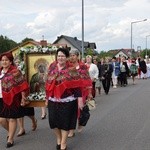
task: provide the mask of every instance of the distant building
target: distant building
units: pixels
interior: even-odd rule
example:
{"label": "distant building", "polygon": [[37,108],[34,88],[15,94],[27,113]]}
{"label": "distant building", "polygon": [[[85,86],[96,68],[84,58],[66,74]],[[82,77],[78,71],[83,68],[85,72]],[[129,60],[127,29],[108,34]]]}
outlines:
{"label": "distant building", "polygon": [[[73,37],[62,35],[60,36],[56,37],[58,38],[52,43],[55,44],[66,44],[69,49],[76,49],[80,51],[81,53],[82,51],[82,41],[77,39],[77,37]],[[93,50],[94,52],[96,48],[96,44],[95,43],[85,42],[84,41],[84,46],[85,52],[87,48],[89,48]]]}
{"label": "distant building", "polygon": [[135,49],[117,49],[113,50],[108,51],[114,56],[118,58],[119,57],[123,56],[127,58],[129,57],[133,57],[133,55],[136,56],[137,55],[135,51],[133,50]]}
{"label": "distant building", "polygon": [[10,50],[12,52],[14,57],[19,54],[17,53],[19,52],[21,47],[35,46],[40,46],[41,45],[40,42],[34,41],[29,41],[25,42],[14,48]]}

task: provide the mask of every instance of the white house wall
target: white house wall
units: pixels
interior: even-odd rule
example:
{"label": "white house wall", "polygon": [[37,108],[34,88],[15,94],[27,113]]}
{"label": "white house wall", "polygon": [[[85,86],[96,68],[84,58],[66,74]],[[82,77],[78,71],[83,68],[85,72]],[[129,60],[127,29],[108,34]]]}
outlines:
{"label": "white house wall", "polygon": [[67,47],[71,47],[71,49],[78,49],[76,48],[70,44],[70,43],[63,38],[62,38],[56,43],[59,44],[67,44]]}
{"label": "white house wall", "polygon": [[[73,50],[79,50],[73,46],[67,41],[63,38],[62,38],[56,43],[59,44],[67,44],[67,47],[70,47],[72,51]],[[79,54],[79,60],[81,58],[81,54]]]}
{"label": "white house wall", "polygon": [[128,57],[126,54],[121,51],[114,56],[116,57],[123,56]]}

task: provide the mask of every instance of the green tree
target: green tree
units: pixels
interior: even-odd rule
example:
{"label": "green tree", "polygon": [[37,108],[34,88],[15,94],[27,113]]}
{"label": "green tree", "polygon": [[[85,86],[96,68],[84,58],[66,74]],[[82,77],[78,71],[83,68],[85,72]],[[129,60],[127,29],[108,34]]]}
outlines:
{"label": "green tree", "polygon": [[144,49],[140,54],[141,58],[142,56],[144,59],[147,54],[149,59],[150,57],[150,49]]}
{"label": "green tree", "polygon": [[103,51],[102,50],[99,54],[99,57],[102,58],[109,57],[113,57],[113,54],[109,52]]}
{"label": "green tree", "polygon": [[18,44],[14,41],[6,37],[7,36],[0,35],[0,53],[6,52],[16,47],[17,47]]}
{"label": "green tree", "polygon": [[85,51],[86,56],[87,55],[91,55],[92,57],[94,53],[92,49],[91,48],[87,48]]}
{"label": "green tree", "polygon": [[26,37],[26,38],[22,40],[19,44],[20,44],[30,41],[34,41],[34,39]]}

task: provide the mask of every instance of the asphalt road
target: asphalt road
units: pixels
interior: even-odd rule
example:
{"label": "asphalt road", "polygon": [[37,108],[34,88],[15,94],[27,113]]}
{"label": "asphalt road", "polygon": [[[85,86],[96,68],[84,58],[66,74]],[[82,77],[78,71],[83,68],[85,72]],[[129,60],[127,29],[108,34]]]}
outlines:
{"label": "asphalt road", "polygon": [[[81,133],[76,132],[75,137],[68,139],[68,150],[150,150],[150,79],[144,80],[137,80],[137,84],[133,86],[130,79],[128,87],[119,87],[116,89],[111,88],[109,94],[105,95],[103,91],[101,95],[96,98],[97,107],[95,111],[91,111],[91,116],[89,121],[87,125]],[[12,150],[55,150],[56,143],[54,134],[50,128],[47,119],[43,120],[40,119],[40,108],[36,108],[35,110],[38,123],[38,127],[36,131],[31,131],[31,122],[29,118],[25,116],[25,121],[26,135],[20,137],[16,137],[14,147],[10,148]],[[7,132],[2,128],[0,128],[0,150],[5,150]]]}

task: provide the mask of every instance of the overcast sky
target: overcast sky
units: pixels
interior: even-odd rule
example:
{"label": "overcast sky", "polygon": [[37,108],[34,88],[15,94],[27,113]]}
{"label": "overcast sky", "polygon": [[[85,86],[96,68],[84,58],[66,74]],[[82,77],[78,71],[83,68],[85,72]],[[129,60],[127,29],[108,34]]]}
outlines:
{"label": "overcast sky", "polygon": [[[11,39],[17,42],[21,42],[26,37],[39,41],[42,39],[42,35],[44,35],[44,39],[51,43],[52,43],[56,40],[57,36],[64,35],[75,37],[82,41],[82,0],[21,0],[0,0],[0,35],[6,36]],[[144,50],[146,46],[146,36],[150,34],[150,0],[84,0],[84,40],[87,41],[96,43],[98,51],[103,50],[115,49],[124,48],[131,48],[131,22],[147,19],[147,21],[132,24],[133,38],[133,46],[136,50],[139,45]],[[150,48],[150,37],[147,37],[147,47]]]}

